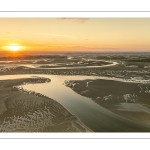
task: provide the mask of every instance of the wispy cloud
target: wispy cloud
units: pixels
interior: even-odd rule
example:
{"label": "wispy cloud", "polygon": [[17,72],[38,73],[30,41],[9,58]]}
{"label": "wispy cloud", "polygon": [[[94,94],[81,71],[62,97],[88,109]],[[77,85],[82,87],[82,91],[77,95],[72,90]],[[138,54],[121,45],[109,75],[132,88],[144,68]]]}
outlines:
{"label": "wispy cloud", "polygon": [[18,31],[21,33],[31,33],[33,32],[22,31]]}
{"label": "wispy cloud", "polygon": [[72,38],[76,39],[79,38],[83,38],[81,37],[75,36],[62,34],[48,33],[37,33],[31,32],[21,31],[19,32],[23,33],[27,34],[25,33],[30,34],[40,34],[49,36],[58,37]]}
{"label": "wispy cloud", "polygon": [[89,19],[87,18],[57,18],[57,20],[59,20],[72,21],[78,23],[84,23]]}
{"label": "wispy cloud", "polygon": [[5,35],[11,35],[13,33],[9,32],[4,32]]}
{"label": "wispy cloud", "polygon": [[0,40],[9,40],[6,38],[0,38]]}
{"label": "wispy cloud", "polygon": [[41,34],[51,36],[61,37],[72,38],[83,38],[81,37],[73,36],[69,35],[57,34],[45,33],[38,33]]}
{"label": "wispy cloud", "polygon": [[[47,33],[41,32],[43,33],[39,32],[40,33],[36,32],[32,32],[24,31],[19,31],[20,33],[27,34],[40,34],[49,36],[58,37],[70,38],[74,39],[78,39],[79,38],[83,39],[83,37],[80,37],[71,35],[61,34],[51,33]],[[87,40],[86,38],[85,40]]]}

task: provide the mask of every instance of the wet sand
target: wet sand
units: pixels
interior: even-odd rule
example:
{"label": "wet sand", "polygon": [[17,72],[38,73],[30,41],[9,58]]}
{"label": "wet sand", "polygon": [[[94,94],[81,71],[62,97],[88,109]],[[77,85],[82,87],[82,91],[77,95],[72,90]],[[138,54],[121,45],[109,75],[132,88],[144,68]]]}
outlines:
{"label": "wet sand", "polygon": [[150,84],[136,83],[121,82],[117,81],[109,80],[95,79],[97,80],[82,80],[84,81],[75,80],[67,81],[65,85],[69,87],[77,93],[83,96],[87,97],[91,99],[98,104],[103,107],[119,115],[136,122],[141,124],[150,126],[150,105],[149,101],[150,93]]}
{"label": "wet sand", "polygon": [[39,84],[50,82],[50,80],[46,78],[31,77],[33,78],[16,79],[8,80],[1,80],[0,83],[0,132],[90,132],[92,131],[85,126],[84,126],[77,117],[73,115],[60,104],[54,100],[39,93],[32,92],[19,89],[18,90],[18,85],[26,84],[31,83],[29,84],[41,83]]}

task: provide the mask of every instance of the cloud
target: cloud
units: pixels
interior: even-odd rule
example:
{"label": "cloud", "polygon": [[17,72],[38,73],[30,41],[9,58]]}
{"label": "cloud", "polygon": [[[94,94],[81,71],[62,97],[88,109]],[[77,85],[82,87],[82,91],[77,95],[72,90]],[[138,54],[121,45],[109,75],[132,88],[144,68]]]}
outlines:
{"label": "cloud", "polygon": [[20,33],[24,33],[35,34],[40,34],[49,36],[58,37],[62,37],[76,39],[81,38],[82,40],[82,37],[75,36],[62,34],[48,33],[36,33],[25,31],[20,31]]}
{"label": "cloud", "polygon": [[57,18],[57,20],[60,20],[64,21],[62,20],[66,21],[70,21],[78,23],[84,23],[89,19],[87,18]]}
{"label": "cloud", "polygon": [[83,37],[79,37],[70,35],[61,34],[49,33],[36,33],[23,31],[20,31],[20,33],[24,33],[35,34],[40,34],[49,36],[58,37],[62,37],[71,38],[78,39],[76,38],[81,38]]}
{"label": "cloud", "polygon": [[11,32],[4,32],[4,34],[9,35],[11,35]]}
{"label": "cloud", "polygon": [[22,31],[18,31],[21,33],[31,33],[33,32]]}
{"label": "cloud", "polygon": [[0,38],[0,40],[8,40],[10,39],[4,38]]}
{"label": "cloud", "polygon": [[69,35],[57,34],[45,33],[38,33],[41,34],[51,36],[61,37],[72,38],[81,38],[83,37],[78,37]]}

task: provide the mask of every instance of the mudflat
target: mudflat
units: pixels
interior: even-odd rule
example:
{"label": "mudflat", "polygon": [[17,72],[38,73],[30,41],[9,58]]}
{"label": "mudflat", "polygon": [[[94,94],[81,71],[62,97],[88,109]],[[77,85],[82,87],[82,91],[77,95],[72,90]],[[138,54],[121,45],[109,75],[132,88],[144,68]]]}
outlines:
{"label": "mudflat", "polygon": [[[53,85],[56,89],[52,89],[55,96],[50,94],[46,96],[40,93],[45,89],[43,89],[37,93],[33,90],[27,91],[17,86],[19,85],[28,84],[32,84],[41,83],[50,82],[50,79],[39,78],[29,79],[5,80],[1,81],[1,91],[0,95],[1,99],[0,103],[0,107],[2,131],[22,131],[37,132],[35,131],[44,132],[58,132],[75,132],[77,131],[82,132],[91,130],[97,132],[146,132],[150,131],[149,115],[150,101],[149,103],[150,91],[150,68],[149,55],[145,54],[146,53],[136,54],[128,53],[124,55],[123,53],[107,54],[96,53],[90,54],[83,53],[69,54],[66,53],[61,55],[30,55],[14,57],[0,57],[0,76],[11,75],[17,76],[28,74],[35,76],[46,75],[58,76],[58,81],[60,75],[64,79],[67,75],[74,77],[78,80],[72,80],[66,78],[66,80],[63,84],[69,87],[73,90],[72,94],[61,92],[63,96],[58,100],[57,94],[58,94],[66,87],[60,85],[59,91],[57,91],[57,84]],[[16,119],[19,123],[19,120],[25,120],[23,125],[12,127],[12,120],[13,122],[13,126]],[[91,77],[91,78],[84,79],[79,81],[77,75]],[[43,121],[46,115],[48,117],[47,121]],[[89,99],[87,104],[82,95],[87,101],[87,96]],[[63,104],[61,102],[62,99],[67,102]],[[68,115],[64,114],[63,110],[66,110]],[[74,95],[74,91],[79,94],[80,95]],[[72,106],[69,110],[67,107],[68,105]],[[102,79],[94,80],[98,77]],[[6,127],[11,125],[11,129]],[[56,106],[58,106],[60,111],[59,112]],[[52,105],[50,101],[54,101]],[[25,115],[25,119],[21,117]],[[69,118],[67,122],[65,118]],[[58,124],[58,120],[62,120]],[[98,104],[98,107],[93,104]],[[32,117],[30,116],[39,116],[37,117]],[[62,98],[68,98],[66,100]],[[40,114],[46,114],[43,116]]]}
{"label": "mudflat", "polygon": [[26,84],[30,83],[30,84],[50,82],[50,80],[51,79],[35,77],[37,78],[29,78],[10,80],[1,80],[0,83],[0,132],[90,132],[91,130],[87,128],[80,121],[77,117],[73,115],[66,109],[60,104],[56,101],[39,93],[32,92],[30,91],[26,91],[22,89],[18,89],[18,85]]}
{"label": "mudflat", "polygon": [[95,79],[97,80],[83,80],[81,81],[77,80],[73,80],[66,82],[66,86],[70,87],[73,90],[77,93],[81,95],[89,98],[98,104],[107,109],[113,112],[126,118],[141,124],[150,126],[150,85],[149,83],[145,84],[141,83],[124,82],[109,80]]}

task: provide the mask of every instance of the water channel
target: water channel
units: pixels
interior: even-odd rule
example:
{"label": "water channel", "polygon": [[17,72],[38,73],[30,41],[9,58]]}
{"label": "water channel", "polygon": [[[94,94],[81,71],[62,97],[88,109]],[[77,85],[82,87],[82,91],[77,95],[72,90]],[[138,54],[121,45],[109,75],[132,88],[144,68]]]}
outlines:
{"label": "water channel", "polygon": [[138,123],[120,116],[108,110],[97,104],[89,98],[80,95],[76,93],[71,89],[70,88],[65,86],[64,83],[65,80],[78,80],[93,79],[97,79],[100,77],[86,76],[63,76],[43,75],[7,75],[5,76],[0,76],[0,80],[11,79],[26,78],[30,77],[35,76],[50,78],[52,82],[48,83],[30,84],[24,85],[22,86],[24,89],[34,91],[45,95],[57,101],[58,102],[73,114],[80,119],[83,124],[84,124],[93,131],[96,132],[125,132],[123,131],[130,132],[145,132],[150,131],[150,127]]}

